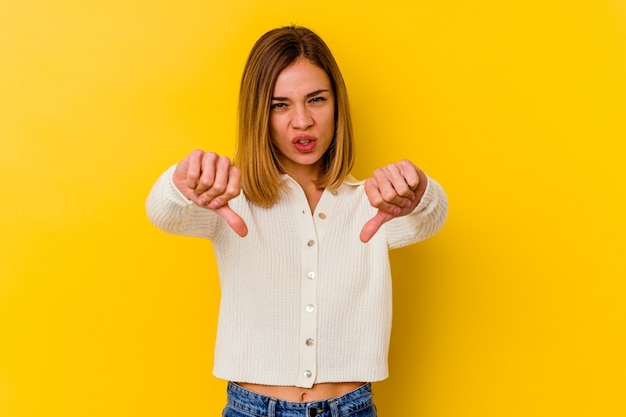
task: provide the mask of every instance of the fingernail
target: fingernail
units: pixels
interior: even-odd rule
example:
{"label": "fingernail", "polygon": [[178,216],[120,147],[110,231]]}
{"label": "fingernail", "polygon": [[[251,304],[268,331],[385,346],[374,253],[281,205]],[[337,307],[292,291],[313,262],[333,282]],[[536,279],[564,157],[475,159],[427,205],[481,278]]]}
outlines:
{"label": "fingernail", "polygon": [[200,206],[204,206],[208,203],[207,199],[203,196],[200,196],[197,201],[198,205]]}
{"label": "fingernail", "polygon": [[216,209],[220,207],[221,205],[219,201],[220,200],[214,199],[210,202],[210,207],[214,209]]}

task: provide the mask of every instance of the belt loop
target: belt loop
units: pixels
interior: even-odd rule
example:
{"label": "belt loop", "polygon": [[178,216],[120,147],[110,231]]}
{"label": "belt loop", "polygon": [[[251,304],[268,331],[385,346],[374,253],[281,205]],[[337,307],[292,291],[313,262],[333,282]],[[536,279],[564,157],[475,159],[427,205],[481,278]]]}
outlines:
{"label": "belt loop", "polygon": [[340,417],[340,414],[338,404],[339,403],[337,399],[331,399],[329,400],[329,404],[331,411],[331,416],[334,417]]}
{"label": "belt loop", "polygon": [[270,398],[267,412],[268,416],[266,417],[275,417],[276,415],[275,411],[276,407],[277,399],[275,398]]}

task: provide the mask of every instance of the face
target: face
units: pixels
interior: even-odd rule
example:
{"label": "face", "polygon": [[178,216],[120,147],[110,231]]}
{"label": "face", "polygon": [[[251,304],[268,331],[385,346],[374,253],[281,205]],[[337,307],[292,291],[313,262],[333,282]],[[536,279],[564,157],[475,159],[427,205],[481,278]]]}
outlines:
{"label": "face", "polygon": [[334,136],[335,130],[334,111],[335,99],[330,80],[328,76],[324,70],[305,59],[299,59],[279,73],[274,89],[270,110],[270,133],[272,141],[279,151],[282,163],[288,174],[298,176],[302,175],[317,176],[320,171],[322,157],[328,149]]}

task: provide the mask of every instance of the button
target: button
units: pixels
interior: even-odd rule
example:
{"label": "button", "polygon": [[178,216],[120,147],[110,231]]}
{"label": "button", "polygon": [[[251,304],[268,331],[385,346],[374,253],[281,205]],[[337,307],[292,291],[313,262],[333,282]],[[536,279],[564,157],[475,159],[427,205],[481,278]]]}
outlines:
{"label": "button", "polygon": [[310,272],[307,274],[307,278],[312,280],[316,278],[316,276],[315,272]]}
{"label": "button", "polygon": [[319,215],[318,215],[320,219],[326,219],[326,217],[327,217],[325,213],[319,213]]}
{"label": "button", "polygon": [[310,240],[307,242],[307,246],[312,247],[315,243],[315,241],[314,240]]}
{"label": "button", "polygon": [[309,304],[305,306],[305,310],[310,313],[311,312],[313,312],[315,308],[312,304]]}
{"label": "button", "polygon": [[314,345],[314,340],[310,338],[308,338],[305,342],[306,346],[310,346],[309,347]]}
{"label": "button", "polygon": [[305,370],[303,374],[306,378],[311,378],[312,376],[312,372],[309,370]]}
{"label": "button", "polygon": [[331,193],[333,196],[337,196],[338,195],[338,191],[334,190],[336,191],[332,191]]}

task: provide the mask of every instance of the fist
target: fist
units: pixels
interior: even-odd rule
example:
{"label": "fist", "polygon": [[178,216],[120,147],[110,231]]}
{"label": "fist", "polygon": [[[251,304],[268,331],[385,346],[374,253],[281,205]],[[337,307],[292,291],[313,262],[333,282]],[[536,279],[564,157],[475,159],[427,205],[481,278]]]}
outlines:
{"label": "fist", "polygon": [[200,150],[194,150],[176,166],[172,179],[174,184],[184,196],[198,206],[215,211],[219,215],[223,217],[234,231],[243,237],[247,234],[247,227],[243,219],[228,206],[228,201],[239,195],[241,190],[240,185],[241,174],[239,169],[232,165],[228,157],[218,155],[212,152],[207,152]]}
{"label": "fist", "polygon": [[418,205],[425,190],[427,181],[425,174],[407,159],[375,170],[374,175],[365,181],[365,191],[371,205],[378,210],[377,214],[365,224],[361,231],[360,238],[364,243],[369,241],[384,223],[394,218],[411,213]]}

